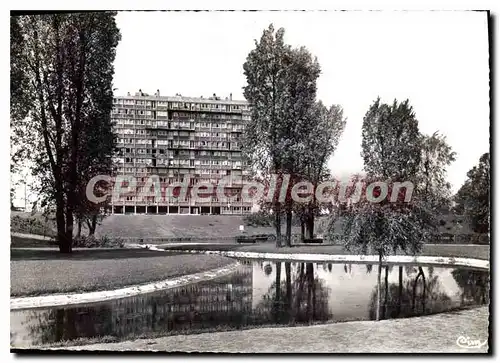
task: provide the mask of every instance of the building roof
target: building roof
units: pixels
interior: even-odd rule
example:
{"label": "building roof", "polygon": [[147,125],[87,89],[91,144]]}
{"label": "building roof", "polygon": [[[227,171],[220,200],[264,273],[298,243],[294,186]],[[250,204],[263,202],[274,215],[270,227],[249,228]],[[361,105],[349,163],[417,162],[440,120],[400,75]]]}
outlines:
{"label": "building roof", "polygon": [[188,97],[180,95],[174,96],[166,96],[150,95],[146,93],[142,93],[142,95],[136,93],[135,95],[131,95],[133,94],[123,96],[121,95],[115,95],[114,98],[123,99],[131,99],[135,100],[139,99],[144,100],[149,100],[177,102],[203,103],[212,104],[214,103],[223,104],[249,105],[246,100],[234,100],[227,98],[227,99],[219,97],[214,98],[214,97],[205,98],[197,97]]}

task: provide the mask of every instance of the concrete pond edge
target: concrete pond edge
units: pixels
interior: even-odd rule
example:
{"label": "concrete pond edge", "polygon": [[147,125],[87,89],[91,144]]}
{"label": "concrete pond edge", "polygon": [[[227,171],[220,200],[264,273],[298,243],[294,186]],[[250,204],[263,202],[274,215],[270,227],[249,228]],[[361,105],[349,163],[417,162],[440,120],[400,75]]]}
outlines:
{"label": "concrete pond edge", "polygon": [[[286,261],[306,262],[308,261],[315,262],[366,263],[378,263],[380,258],[376,255],[336,255],[323,253],[321,254],[297,253],[279,253],[255,252],[204,250],[186,250],[164,249],[159,248],[153,245],[135,245],[136,248],[145,248],[158,251],[166,251],[178,253],[207,254],[215,254],[227,257],[245,259],[254,259],[259,260],[264,259]],[[490,264],[488,260],[474,258],[458,257],[422,256],[393,255],[383,258],[382,262],[387,263],[439,265],[474,268],[484,270],[489,270]]]}
{"label": "concrete pond edge", "polygon": [[14,310],[55,307],[89,303],[95,303],[140,295],[183,286],[193,283],[211,280],[220,277],[227,275],[235,271],[242,263],[236,262],[226,266],[202,272],[176,277],[150,283],[133,285],[113,290],[78,293],[59,294],[28,297],[10,298],[10,311]]}

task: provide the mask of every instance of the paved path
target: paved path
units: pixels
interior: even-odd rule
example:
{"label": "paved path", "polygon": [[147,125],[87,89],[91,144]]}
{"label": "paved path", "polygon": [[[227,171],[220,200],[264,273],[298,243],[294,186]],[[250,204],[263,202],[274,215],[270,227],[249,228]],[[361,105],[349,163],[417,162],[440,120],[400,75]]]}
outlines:
{"label": "paved path", "polygon": [[[152,339],[146,339],[116,343],[95,344],[65,348],[75,350],[120,350],[207,352],[246,353],[380,353],[388,352],[417,353],[441,352],[453,353],[484,353],[488,351],[488,342],[484,343],[488,337],[488,318],[489,312],[487,306],[474,309],[428,316],[394,320],[349,322],[302,327],[268,328],[192,335],[181,335]],[[477,340],[485,344],[478,348],[461,348],[456,342],[462,336],[470,342]],[[465,339],[460,345],[466,346]]]}

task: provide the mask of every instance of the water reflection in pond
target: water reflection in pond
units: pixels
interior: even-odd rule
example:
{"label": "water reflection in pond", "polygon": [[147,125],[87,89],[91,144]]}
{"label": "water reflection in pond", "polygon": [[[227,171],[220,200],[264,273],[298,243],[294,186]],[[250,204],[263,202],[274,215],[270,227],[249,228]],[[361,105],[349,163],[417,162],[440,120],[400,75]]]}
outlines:
{"label": "water reflection in pond", "polygon": [[[290,263],[266,261],[244,262],[236,272],[226,277],[150,294],[87,305],[11,311],[11,346],[18,347],[43,344],[86,337],[113,336],[123,340],[128,337],[152,334],[182,334],[225,329],[239,329],[251,326],[278,324],[288,325],[330,321],[369,320],[375,318],[377,270],[377,265],[356,264]],[[470,305],[487,304],[489,300],[489,276],[487,271],[433,267],[405,266],[384,266],[382,270],[382,294],[381,318],[405,317],[439,312]]]}

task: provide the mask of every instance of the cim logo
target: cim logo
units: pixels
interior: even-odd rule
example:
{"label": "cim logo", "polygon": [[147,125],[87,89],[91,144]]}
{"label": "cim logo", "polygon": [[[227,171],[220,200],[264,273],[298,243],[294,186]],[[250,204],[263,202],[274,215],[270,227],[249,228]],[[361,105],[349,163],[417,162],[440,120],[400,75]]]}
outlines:
{"label": "cim logo", "polygon": [[476,349],[480,348],[486,344],[487,343],[487,339],[482,342],[478,339],[471,339],[470,337],[460,336],[456,339],[456,343],[459,347],[469,349]]}

